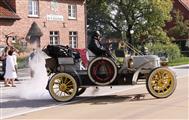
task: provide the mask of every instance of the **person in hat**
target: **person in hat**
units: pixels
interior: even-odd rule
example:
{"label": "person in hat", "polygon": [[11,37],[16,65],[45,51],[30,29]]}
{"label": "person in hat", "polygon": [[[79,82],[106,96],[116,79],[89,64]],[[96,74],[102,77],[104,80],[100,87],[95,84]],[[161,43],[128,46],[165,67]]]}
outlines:
{"label": "person in hat", "polygon": [[88,49],[92,52],[97,56],[101,56],[107,54],[107,51],[100,42],[102,40],[100,38],[101,36],[99,31],[95,31],[92,36],[91,40],[88,46]]}

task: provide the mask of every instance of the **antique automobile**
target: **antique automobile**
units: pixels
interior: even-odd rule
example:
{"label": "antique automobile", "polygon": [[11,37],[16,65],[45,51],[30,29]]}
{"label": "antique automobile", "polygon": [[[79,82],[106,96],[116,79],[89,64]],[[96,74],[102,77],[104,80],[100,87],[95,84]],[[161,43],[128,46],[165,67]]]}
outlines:
{"label": "antique automobile", "polygon": [[4,80],[3,75],[4,74],[3,67],[3,60],[2,56],[5,49],[5,46],[0,45],[0,80]]}
{"label": "antique automobile", "polygon": [[[117,54],[110,56],[104,55],[97,57],[89,50],[83,50],[86,55],[85,59],[86,59],[84,64],[84,60],[81,56],[82,53],[77,50],[64,46],[59,45],[57,46],[49,45],[42,50],[51,58],[46,59],[46,67],[48,71],[50,78],[46,87],[53,99],[57,101],[66,102],[71,100],[75,97],[82,94],[87,88],[93,86],[97,87],[108,86],[135,85],[137,85],[139,80],[144,80],[146,84],[147,89],[151,95],[157,98],[166,98],[170,96],[174,91],[176,87],[176,78],[174,73],[166,66],[161,66],[161,62],[159,57],[154,55],[129,55],[125,56],[125,54]],[[118,56],[123,58],[123,63],[117,60]]]}

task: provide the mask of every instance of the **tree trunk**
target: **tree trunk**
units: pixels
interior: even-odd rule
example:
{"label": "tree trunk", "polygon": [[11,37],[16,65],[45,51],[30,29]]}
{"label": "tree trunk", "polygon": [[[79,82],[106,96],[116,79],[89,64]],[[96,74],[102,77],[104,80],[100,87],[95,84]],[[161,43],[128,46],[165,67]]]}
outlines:
{"label": "tree trunk", "polygon": [[[125,34],[128,36],[126,36],[128,40],[129,45],[132,45],[132,37],[131,33],[130,33],[132,29],[132,25],[128,25],[127,33]],[[128,47],[128,51],[130,54],[132,50],[129,48]]]}

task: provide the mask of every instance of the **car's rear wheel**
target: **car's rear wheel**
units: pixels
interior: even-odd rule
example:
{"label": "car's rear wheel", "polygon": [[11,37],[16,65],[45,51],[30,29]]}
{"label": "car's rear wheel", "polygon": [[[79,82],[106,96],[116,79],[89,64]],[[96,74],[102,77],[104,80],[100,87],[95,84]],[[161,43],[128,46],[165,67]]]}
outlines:
{"label": "car's rear wheel", "polygon": [[76,79],[71,75],[67,73],[58,73],[53,76],[49,82],[49,92],[53,99],[57,100],[55,101],[66,102],[71,100],[76,96],[78,89],[78,85]]}

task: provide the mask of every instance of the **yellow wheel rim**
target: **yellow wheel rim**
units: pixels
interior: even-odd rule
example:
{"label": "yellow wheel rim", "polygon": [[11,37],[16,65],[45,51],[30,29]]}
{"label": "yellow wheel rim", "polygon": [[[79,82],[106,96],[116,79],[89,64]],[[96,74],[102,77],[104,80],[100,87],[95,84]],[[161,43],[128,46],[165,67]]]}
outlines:
{"label": "yellow wheel rim", "polygon": [[75,79],[70,75],[66,73],[59,73],[55,75],[51,78],[51,79],[49,83],[49,91],[51,95],[55,100],[65,102],[65,101],[69,101],[74,98],[77,92],[77,83]]}
{"label": "yellow wheel rim", "polygon": [[148,84],[149,92],[154,96],[160,98],[164,98],[169,96],[174,92],[176,85],[176,80],[174,74],[167,68],[159,68],[155,70],[151,73],[151,74],[148,80],[147,86]]}

